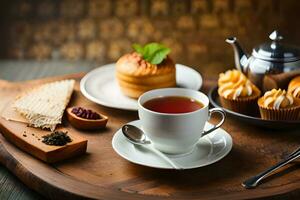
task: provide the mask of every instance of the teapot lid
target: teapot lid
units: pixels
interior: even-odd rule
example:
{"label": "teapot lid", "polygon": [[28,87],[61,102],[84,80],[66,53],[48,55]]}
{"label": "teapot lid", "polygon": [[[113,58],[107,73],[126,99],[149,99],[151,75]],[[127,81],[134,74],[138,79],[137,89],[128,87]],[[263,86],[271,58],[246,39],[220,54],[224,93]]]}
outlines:
{"label": "teapot lid", "polygon": [[299,48],[298,48],[294,46],[284,44],[280,41],[284,38],[279,34],[280,33],[276,30],[269,35],[269,38],[273,41],[269,43],[265,43],[253,49],[252,55],[257,58],[270,61],[285,62],[291,62],[296,61],[300,59],[300,53]]}

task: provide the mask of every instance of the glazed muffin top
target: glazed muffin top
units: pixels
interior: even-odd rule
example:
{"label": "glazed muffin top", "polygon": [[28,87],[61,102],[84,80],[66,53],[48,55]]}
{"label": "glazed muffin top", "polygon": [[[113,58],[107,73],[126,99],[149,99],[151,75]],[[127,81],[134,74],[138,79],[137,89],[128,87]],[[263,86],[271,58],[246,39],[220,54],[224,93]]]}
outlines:
{"label": "glazed muffin top", "polygon": [[300,98],[300,76],[297,77],[294,78],[294,80],[293,78],[289,84],[288,89],[288,93],[290,93],[293,97],[298,98]]}
{"label": "glazed muffin top", "polygon": [[219,86],[218,93],[225,98],[230,99],[235,99],[248,97],[253,96],[259,96],[260,92],[258,88],[248,80],[246,76],[239,71],[237,70],[230,70],[226,72],[221,74],[220,75],[218,82]]}
{"label": "glazed muffin top", "polygon": [[272,89],[271,91],[267,91],[264,95],[264,96],[259,99],[258,103],[261,107],[268,108],[278,109],[283,108],[289,108],[295,106],[295,102],[293,96],[285,91],[286,90],[276,89]]}
{"label": "glazed muffin top", "polygon": [[161,75],[173,72],[175,72],[175,65],[171,58],[168,56],[159,64],[152,64],[144,59],[143,58],[139,53],[135,52],[132,53],[123,55],[117,62],[116,65],[117,72],[121,73],[126,75],[139,77],[140,76],[150,76]]}

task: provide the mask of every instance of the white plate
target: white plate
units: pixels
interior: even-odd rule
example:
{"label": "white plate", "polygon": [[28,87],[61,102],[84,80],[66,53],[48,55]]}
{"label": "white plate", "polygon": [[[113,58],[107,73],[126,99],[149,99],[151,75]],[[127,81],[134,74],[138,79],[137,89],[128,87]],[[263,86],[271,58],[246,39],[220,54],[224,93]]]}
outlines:
{"label": "white plate", "polygon": [[[220,160],[227,155],[230,151],[232,147],[232,139],[230,135],[223,129],[220,128],[215,131],[207,135],[200,139],[192,153],[181,157],[171,156],[168,155],[176,164],[184,169],[191,169],[205,166],[216,162]],[[128,141],[122,133],[120,128],[115,134],[113,138],[112,143],[113,148],[120,156],[129,161],[133,163],[141,165],[155,168],[168,169],[174,169],[169,164],[145,148],[141,146],[134,145]],[[128,123],[141,128],[141,122],[139,120]],[[212,125],[210,123],[206,123],[205,129],[209,129]]]}
{"label": "white plate", "polygon": [[[127,110],[137,110],[137,100],[127,97],[121,93],[119,86],[115,77],[115,64],[108,64],[93,70],[85,75],[82,79],[80,83],[80,89],[83,95],[88,99],[98,104],[109,107]],[[198,72],[191,68],[180,64],[176,64],[176,78],[177,86],[180,87],[187,88],[195,90],[199,90],[202,85],[202,77]]]}

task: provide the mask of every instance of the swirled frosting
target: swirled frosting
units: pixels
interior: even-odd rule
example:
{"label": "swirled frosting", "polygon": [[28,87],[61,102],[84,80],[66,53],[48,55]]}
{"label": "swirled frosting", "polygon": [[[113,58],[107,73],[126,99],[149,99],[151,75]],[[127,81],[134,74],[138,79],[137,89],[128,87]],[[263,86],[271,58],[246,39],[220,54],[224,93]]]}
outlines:
{"label": "swirled frosting", "polygon": [[294,100],[291,94],[288,93],[284,90],[278,89],[273,89],[270,91],[268,91],[264,94],[262,103],[263,107],[267,107],[277,109],[282,108],[286,108],[291,106],[294,104]]}
{"label": "swirled frosting", "polygon": [[237,70],[229,70],[224,73],[221,73],[219,76],[218,85],[221,86],[223,84],[230,82],[238,82],[241,76],[244,76],[246,78],[244,74],[241,71]]}
{"label": "swirled frosting", "polygon": [[[236,70],[229,70],[231,71],[227,71],[223,76],[221,73],[219,81],[223,83],[219,85],[218,93],[221,95],[226,98],[232,99],[236,99],[240,97],[246,97],[251,96],[254,92],[255,86],[247,79],[245,75],[240,72]],[[231,79],[227,77],[232,77],[232,79]]]}
{"label": "swirled frosting", "polygon": [[299,76],[295,78],[290,82],[288,89],[288,94],[289,92],[292,96],[296,98],[300,98],[300,76]]}

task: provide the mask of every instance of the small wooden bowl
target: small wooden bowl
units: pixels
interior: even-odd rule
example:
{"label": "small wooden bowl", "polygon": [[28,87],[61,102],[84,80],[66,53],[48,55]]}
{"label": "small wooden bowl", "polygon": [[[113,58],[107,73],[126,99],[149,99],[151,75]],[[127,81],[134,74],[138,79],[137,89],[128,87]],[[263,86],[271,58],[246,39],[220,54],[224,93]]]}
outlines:
{"label": "small wooden bowl", "polygon": [[71,108],[67,108],[67,118],[71,125],[77,129],[86,130],[94,130],[98,129],[105,128],[108,121],[108,117],[99,113],[97,114],[99,114],[101,118],[99,119],[94,120],[92,119],[87,119],[79,117],[73,113],[72,114],[72,109],[75,107],[69,107]]}

